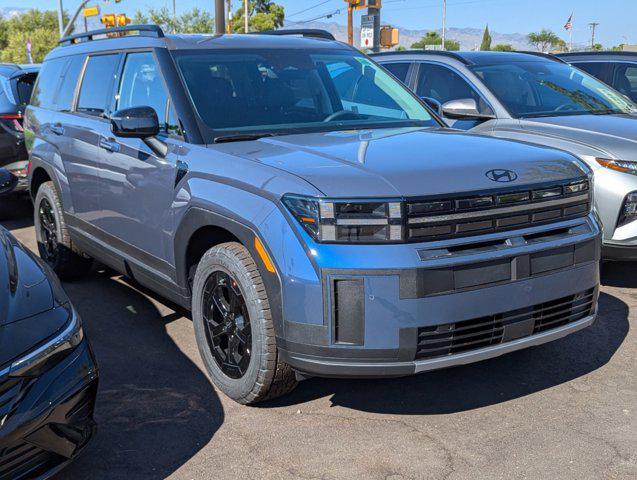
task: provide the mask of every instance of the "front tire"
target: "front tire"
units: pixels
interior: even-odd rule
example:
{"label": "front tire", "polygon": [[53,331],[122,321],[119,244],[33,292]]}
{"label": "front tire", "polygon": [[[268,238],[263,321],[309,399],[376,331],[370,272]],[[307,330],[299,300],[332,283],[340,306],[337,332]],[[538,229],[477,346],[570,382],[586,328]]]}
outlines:
{"label": "front tire", "polygon": [[78,278],[84,275],[91,269],[92,259],[82,256],[75,251],[64,219],[62,205],[59,195],[52,182],[50,181],[42,184],[37,192],[34,202],[34,222],[37,242],[40,257],[47,263],[62,280],[70,280]]}
{"label": "front tire", "polygon": [[231,242],[213,247],[204,255],[196,269],[193,287],[192,309],[195,333],[200,354],[215,385],[229,397],[241,404],[253,404],[281,396],[293,390],[297,383],[292,369],[279,358],[270,308],[264,284],[255,262],[246,248],[239,243]]}

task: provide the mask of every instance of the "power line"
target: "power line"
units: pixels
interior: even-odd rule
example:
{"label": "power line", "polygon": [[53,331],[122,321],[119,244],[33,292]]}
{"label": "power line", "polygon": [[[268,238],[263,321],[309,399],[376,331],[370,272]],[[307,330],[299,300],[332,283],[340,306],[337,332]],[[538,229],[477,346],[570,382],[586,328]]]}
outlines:
{"label": "power line", "polygon": [[325,0],[321,2],[312,6],[296,12],[289,15],[286,15],[286,19],[301,14],[318,7],[330,2],[334,0]]}
{"label": "power line", "polygon": [[332,16],[340,14],[342,11],[341,9],[337,9],[337,10],[329,12],[313,18],[300,21],[290,21],[289,23],[300,25],[301,24],[305,24],[309,23],[325,18],[331,18]]}

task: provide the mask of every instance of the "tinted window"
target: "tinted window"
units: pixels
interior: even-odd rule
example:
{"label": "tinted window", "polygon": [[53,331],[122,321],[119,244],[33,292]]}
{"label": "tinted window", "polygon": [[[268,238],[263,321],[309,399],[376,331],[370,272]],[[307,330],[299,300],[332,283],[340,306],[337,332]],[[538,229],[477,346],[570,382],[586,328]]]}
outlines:
{"label": "tinted window", "polygon": [[43,108],[50,109],[54,109],[54,99],[57,92],[57,86],[59,83],[62,72],[67,60],[66,58],[60,58],[45,62],[43,65],[34,88],[33,95],[31,101],[32,105],[38,106]]}
{"label": "tinted window", "polygon": [[637,64],[632,63],[617,63],[615,66],[615,70],[613,83],[613,87],[623,94],[629,97],[635,102],[637,102]]}
{"label": "tinted window", "polygon": [[404,87],[371,61],[355,52],[339,50],[331,51],[255,50],[238,53],[231,51],[205,51],[198,53],[185,52],[175,54],[180,69],[198,113],[209,127],[216,130],[251,131],[299,131],[303,129],[328,130],[343,127],[371,127],[391,124],[410,125],[435,125],[434,121],[424,108]]}
{"label": "tinted window", "polygon": [[63,71],[61,82],[55,101],[55,106],[56,110],[66,112],[71,111],[74,96],[78,79],[84,64],[85,56],[73,56],[75,57],[70,57]]}
{"label": "tinted window", "polygon": [[476,74],[513,115],[520,117],[578,115],[594,113],[599,114],[626,113],[631,112],[636,106],[607,85],[567,64],[559,62],[520,61],[493,65],[482,65],[471,67]]}
{"label": "tinted window", "polygon": [[402,63],[384,63],[383,66],[393,74],[397,78],[405,84],[409,70],[411,63],[400,62]]}
{"label": "tinted window", "polygon": [[574,66],[603,81],[607,81],[605,73],[607,69],[607,64],[602,62],[583,62],[581,63],[574,63]]}
{"label": "tinted window", "polygon": [[432,98],[443,104],[451,100],[465,99],[470,98],[479,101],[480,97],[470,85],[457,73],[446,67],[438,65],[425,63],[421,63],[418,83],[416,92],[419,97],[423,97]]}
{"label": "tinted window", "polygon": [[109,95],[119,59],[118,55],[114,54],[112,55],[102,55],[89,57],[83,78],[77,107],[77,111],[93,115],[101,115],[106,112],[110,103]]}
{"label": "tinted window", "polygon": [[37,78],[37,73],[31,73],[20,76],[15,82],[18,100],[19,104],[23,106],[28,104],[30,100],[35,82]]}
{"label": "tinted window", "polygon": [[117,99],[117,109],[129,108],[139,106],[151,106],[156,112],[160,123],[166,130],[166,114],[168,97],[159,69],[151,52],[128,54],[122,75],[119,93]]}

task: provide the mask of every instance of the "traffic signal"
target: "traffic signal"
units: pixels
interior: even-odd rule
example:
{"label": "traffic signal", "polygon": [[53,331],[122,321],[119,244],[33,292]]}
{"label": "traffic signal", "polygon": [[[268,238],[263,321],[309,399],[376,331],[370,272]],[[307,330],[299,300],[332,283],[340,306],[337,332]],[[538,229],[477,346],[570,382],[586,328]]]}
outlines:
{"label": "traffic signal", "polygon": [[123,27],[131,23],[131,19],[124,14],[118,14],[116,20],[118,28],[119,27]]}
{"label": "traffic signal", "polygon": [[101,18],[100,20],[103,25],[107,28],[112,28],[116,26],[117,19],[115,14],[104,14]]}

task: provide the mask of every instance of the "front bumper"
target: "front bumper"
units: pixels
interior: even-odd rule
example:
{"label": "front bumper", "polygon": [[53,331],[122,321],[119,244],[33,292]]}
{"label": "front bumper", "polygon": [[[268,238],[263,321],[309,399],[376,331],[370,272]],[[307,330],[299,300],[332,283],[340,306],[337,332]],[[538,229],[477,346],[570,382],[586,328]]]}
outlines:
{"label": "front bumper", "polygon": [[96,431],[93,416],[98,380],[97,367],[88,341],[84,339],[76,348],[54,366],[37,377],[23,377],[3,379],[0,384],[0,405],[5,406],[4,415],[0,420],[0,480],[16,480],[30,478],[48,478],[62,468],[81,451]]}
{"label": "front bumper", "polygon": [[[559,338],[593,324],[597,310],[601,232],[593,215],[545,228],[497,234],[470,241],[464,251],[456,242],[447,254],[444,243],[384,247],[355,247],[331,246],[315,252],[318,260],[338,258],[341,268],[320,267],[320,304],[310,293],[314,290],[295,277],[286,284],[298,294],[293,299],[284,292],[285,319],[283,333],[278,342],[283,360],[302,374],[335,377],[374,377],[401,376],[478,361]],[[322,313],[322,318],[316,318],[317,311]]]}

